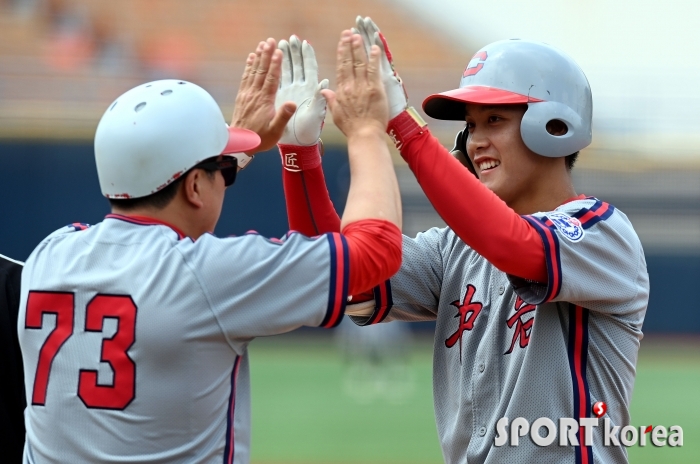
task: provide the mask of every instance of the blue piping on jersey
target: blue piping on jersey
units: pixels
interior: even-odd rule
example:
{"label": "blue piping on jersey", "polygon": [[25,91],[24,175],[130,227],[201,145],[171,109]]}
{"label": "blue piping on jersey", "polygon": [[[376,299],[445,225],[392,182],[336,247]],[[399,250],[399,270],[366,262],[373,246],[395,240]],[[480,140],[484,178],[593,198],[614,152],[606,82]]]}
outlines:
{"label": "blue piping on jersey", "polygon": [[541,237],[544,247],[548,281],[547,284],[547,290],[542,301],[536,302],[532,302],[532,304],[539,304],[550,301],[557,297],[560,292],[562,284],[562,270],[560,254],[560,247],[558,238],[554,226],[549,226],[542,220],[533,216],[523,216],[533,227]]}
{"label": "blue piping on jersey", "polygon": [[233,464],[235,453],[235,420],[234,422],[235,404],[236,388],[238,371],[240,364],[241,357],[237,355],[232,369],[231,380],[231,392],[228,404],[227,415],[227,426],[223,459],[224,464]]}
{"label": "blue piping on jersey", "polygon": [[[345,312],[347,302],[349,278],[349,251],[346,239],[342,234],[336,233],[327,233],[326,236],[329,244],[331,261],[330,266],[330,277],[327,312],[319,327],[330,328],[337,326],[340,323]],[[342,277],[340,288],[336,285],[339,271]],[[336,244],[336,238],[338,238],[340,243]]]}
{"label": "blue piping on jersey", "polygon": [[393,306],[393,300],[390,281],[388,278],[385,282],[375,287],[373,291],[375,302],[375,310],[370,318],[365,325],[370,325],[382,322],[388,315]]}
{"label": "blue piping on jersey", "polygon": [[[569,303],[569,312],[568,355],[573,393],[573,419],[587,418],[591,416],[590,392],[586,374],[589,336],[588,324],[589,310],[585,308]],[[593,464],[592,446],[586,446],[582,434],[583,428],[579,427],[577,434],[579,445],[575,447],[576,464]]]}

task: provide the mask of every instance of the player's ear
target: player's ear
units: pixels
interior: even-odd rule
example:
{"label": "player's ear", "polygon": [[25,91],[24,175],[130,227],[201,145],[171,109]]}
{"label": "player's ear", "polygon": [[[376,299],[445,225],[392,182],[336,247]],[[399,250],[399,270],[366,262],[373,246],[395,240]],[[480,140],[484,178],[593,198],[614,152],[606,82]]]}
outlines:
{"label": "player's ear", "polygon": [[182,195],[184,201],[189,205],[195,208],[200,208],[204,206],[204,202],[202,196],[202,182],[205,181],[207,176],[204,170],[200,169],[191,169],[185,176],[182,182],[182,185],[179,194]]}

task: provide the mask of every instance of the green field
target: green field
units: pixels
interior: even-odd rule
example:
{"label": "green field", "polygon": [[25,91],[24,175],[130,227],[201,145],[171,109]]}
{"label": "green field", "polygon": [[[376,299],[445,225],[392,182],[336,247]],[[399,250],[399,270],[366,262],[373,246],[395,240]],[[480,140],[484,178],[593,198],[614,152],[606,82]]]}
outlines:
{"label": "green field", "polygon": [[[286,464],[309,463],[339,464],[364,463],[438,464],[442,462],[432,409],[431,378],[432,344],[428,339],[414,343],[406,370],[396,373],[369,375],[366,366],[355,366],[351,372],[336,347],[328,338],[301,339],[297,335],[280,338],[258,339],[250,347],[253,410],[252,429],[252,460],[254,464]],[[684,446],[676,448],[633,447],[628,450],[632,464],[660,463],[700,463],[700,427],[697,419],[700,415],[700,344],[696,341],[645,339],[642,344],[632,407],[632,425],[681,425],[684,431]],[[386,397],[387,384],[401,394]],[[351,393],[359,390],[367,393],[360,395]]]}

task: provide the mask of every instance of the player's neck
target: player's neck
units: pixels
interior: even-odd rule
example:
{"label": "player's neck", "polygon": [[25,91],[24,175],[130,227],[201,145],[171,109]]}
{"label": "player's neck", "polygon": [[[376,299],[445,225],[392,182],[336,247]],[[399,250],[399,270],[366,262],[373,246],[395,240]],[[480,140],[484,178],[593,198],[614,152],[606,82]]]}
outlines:
{"label": "player's neck", "polygon": [[550,176],[552,177],[545,176],[541,177],[529,184],[528,191],[517,197],[514,201],[507,203],[514,211],[521,215],[526,215],[541,212],[552,211],[569,200],[577,196],[573,184],[570,174],[567,170],[566,175]]}

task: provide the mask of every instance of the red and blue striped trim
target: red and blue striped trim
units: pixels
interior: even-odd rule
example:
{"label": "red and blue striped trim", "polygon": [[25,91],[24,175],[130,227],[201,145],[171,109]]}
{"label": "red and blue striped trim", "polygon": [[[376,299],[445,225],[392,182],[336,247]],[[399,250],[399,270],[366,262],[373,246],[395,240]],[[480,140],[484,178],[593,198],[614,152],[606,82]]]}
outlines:
{"label": "red and blue striped trim", "polygon": [[90,226],[89,224],[76,222],[75,223],[69,224],[65,227],[70,227],[74,228],[75,231],[80,231],[88,229]]}
{"label": "red and blue striped trim", "polygon": [[363,325],[369,325],[379,323],[383,321],[389,313],[393,305],[393,301],[390,280],[386,280],[385,282],[375,287],[373,290],[375,302],[375,310],[368,321]]}
{"label": "red and blue striped trim", "polygon": [[237,356],[232,370],[231,379],[231,392],[228,405],[227,416],[227,420],[226,441],[224,453],[224,464],[233,464],[235,453],[235,424],[234,420],[236,388],[238,372],[241,358]]}
{"label": "red and blue striped trim", "polygon": [[[569,325],[568,354],[573,391],[573,418],[577,419],[591,417],[590,393],[586,374],[588,351],[588,343],[589,337],[588,324],[589,310],[580,306],[569,304]],[[592,446],[585,446],[585,440],[581,433],[583,429],[579,428],[577,435],[579,445],[575,447],[576,464],[593,464]]]}
{"label": "red and blue striped trim", "polygon": [[162,225],[166,226],[170,228],[178,235],[178,239],[182,239],[186,238],[186,235],[176,227],[168,223],[161,221],[157,219],[139,216],[129,216],[118,214],[110,213],[105,218],[122,220],[123,221],[138,225],[150,226],[153,225]]}
{"label": "red and blue striped trim", "polygon": [[542,301],[532,304],[539,304],[550,301],[557,297],[561,289],[562,281],[562,270],[561,265],[559,240],[553,226],[533,216],[523,216],[534,228],[540,236],[544,244],[545,256],[548,277],[547,290]]}
{"label": "red and blue striped trim", "polygon": [[331,266],[329,295],[327,313],[319,327],[330,328],[337,326],[340,322],[344,314],[348,295],[349,265],[349,252],[346,239],[340,233],[326,233],[330,246]]}
{"label": "red and blue striped trim", "polygon": [[608,219],[613,213],[615,209],[614,206],[595,198],[587,198],[595,201],[594,205],[589,208],[583,208],[577,212],[572,216],[580,221],[584,230],[589,228],[599,222]]}

